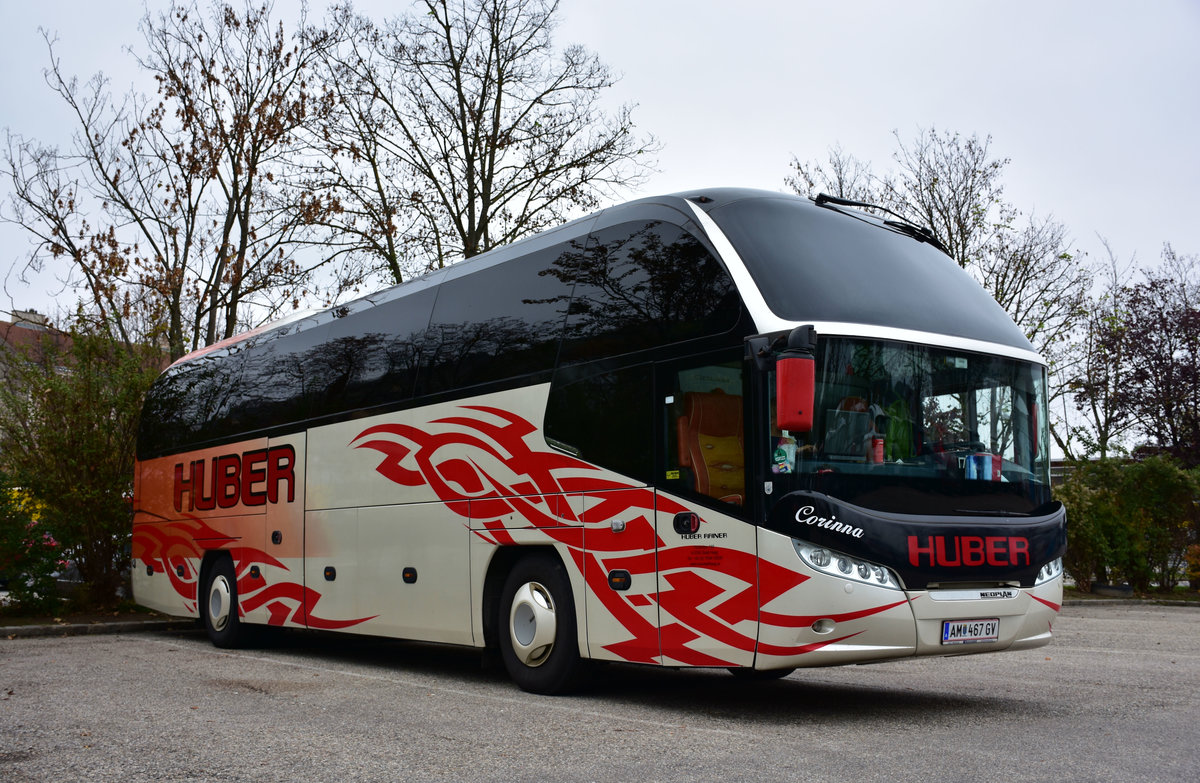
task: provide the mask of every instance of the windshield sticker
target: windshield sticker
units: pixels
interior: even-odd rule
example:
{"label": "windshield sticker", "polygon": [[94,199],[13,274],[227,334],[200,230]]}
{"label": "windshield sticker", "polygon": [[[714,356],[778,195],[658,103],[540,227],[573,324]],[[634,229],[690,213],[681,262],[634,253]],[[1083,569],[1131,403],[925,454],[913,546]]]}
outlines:
{"label": "windshield sticker", "polygon": [[777,474],[791,474],[795,472],[796,450],[796,440],[790,437],[777,437],[772,460],[772,473]]}

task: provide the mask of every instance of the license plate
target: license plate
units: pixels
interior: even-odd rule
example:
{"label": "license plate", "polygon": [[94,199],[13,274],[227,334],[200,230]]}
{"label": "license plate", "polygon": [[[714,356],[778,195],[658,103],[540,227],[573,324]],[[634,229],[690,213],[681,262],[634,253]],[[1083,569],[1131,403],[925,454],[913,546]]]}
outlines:
{"label": "license plate", "polygon": [[999,620],[996,618],[986,619],[952,620],[943,622],[942,644],[965,644],[998,641]]}

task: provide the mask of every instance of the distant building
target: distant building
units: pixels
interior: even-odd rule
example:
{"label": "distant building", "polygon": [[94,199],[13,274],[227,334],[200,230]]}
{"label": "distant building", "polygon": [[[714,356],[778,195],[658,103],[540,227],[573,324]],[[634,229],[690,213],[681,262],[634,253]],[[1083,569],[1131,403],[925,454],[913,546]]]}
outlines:
{"label": "distant building", "polygon": [[[35,358],[47,340],[61,350],[70,350],[71,338],[66,334],[50,326],[47,316],[32,310],[28,311],[17,310],[11,313],[12,321],[0,320],[0,346],[7,350],[33,350]],[[0,373],[4,373],[1,366]]]}

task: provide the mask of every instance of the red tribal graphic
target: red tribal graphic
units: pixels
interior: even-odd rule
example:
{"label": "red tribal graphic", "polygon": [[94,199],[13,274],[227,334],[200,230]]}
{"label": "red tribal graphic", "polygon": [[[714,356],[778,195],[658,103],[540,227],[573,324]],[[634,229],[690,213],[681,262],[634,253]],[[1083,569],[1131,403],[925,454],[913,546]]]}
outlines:
{"label": "red tribal graphic", "polygon": [[[738,624],[759,622],[759,608],[806,580],[806,576],[732,547],[689,545],[668,547],[654,530],[654,512],[671,514],[690,510],[647,487],[625,484],[604,478],[602,471],[574,457],[531,445],[536,426],[514,414],[491,406],[463,406],[464,415],[434,420],[424,429],[399,423],[368,427],[350,442],[356,448],[372,448],[385,456],[375,469],[389,480],[405,486],[429,486],[446,506],[475,527],[475,534],[494,544],[514,544],[509,529],[534,527],[567,549],[592,592],[632,638],[604,648],[628,661],[654,662],[660,653],[683,664],[722,666],[730,662],[685,646],[701,636],[740,651],[754,652],[757,638],[738,630]],[[619,568],[636,575],[658,575],[658,588],[654,593],[616,592],[608,587],[606,573]],[[762,651],[774,655],[794,655],[850,637],[844,637],[813,646],[777,647]],[[663,616],[661,630],[637,610],[657,601]],[[785,627],[796,627],[790,615],[762,614],[761,621]],[[583,512],[576,514],[567,496],[581,497]],[[613,531],[612,520],[624,521],[623,532]],[[742,587],[727,588],[732,576]]]}
{"label": "red tribal graphic", "polygon": [[[204,551],[220,549],[230,552],[236,572],[239,616],[265,606],[269,616],[268,625],[281,626],[289,621],[312,628],[331,630],[347,628],[372,619],[330,620],[319,617],[312,611],[322,595],[296,581],[268,583],[264,566],[290,571],[283,563],[260,549],[236,545],[237,539],[216,530],[198,518],[190,516],[184,520],[168,523],[135,525],[132,544],[133,558],[158,573],[165,573],[190,614],[196,614],[199,575],[195,567],[200,561]],[[259,565],[258,577],[251,576],[251,568]]]}

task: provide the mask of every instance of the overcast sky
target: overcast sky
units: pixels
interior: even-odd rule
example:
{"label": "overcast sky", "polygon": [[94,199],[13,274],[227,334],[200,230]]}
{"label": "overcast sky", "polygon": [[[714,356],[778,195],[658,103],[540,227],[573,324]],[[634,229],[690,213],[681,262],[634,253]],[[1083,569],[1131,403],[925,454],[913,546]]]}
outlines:
{"label": "overcast sky", "polygon": [[[1106,237],[1119,257],[1154,265],[1165,241],[1181,253],[1200,254],[1200,121],[1200,2],[1193,0],[1125,2],[1008,0],[1004,3],[754,0],[562,0],[557,44],[583,44],[623,77],[609,99],[637,104],[636,123],[663,143],[657,174],[633,197],[720,184],[782,190],[791,159],[823,159],[834,145],[884,171],[896,146],[893,131],[909,141],[922,127],[990,137],[992,154],[1012,159],[1005,172],[1006,198],[1026,213],[1050,214],[1066,225],[1078,248],[1093,258],[1103,255],[1096,235]],[[86,78],[100,70],[112,78],[115,92],[155,89],[134,67],[126,46],[140,51],[143,3],[0,0],[5,46],[0,48],[0,129],[66,147],[70,139],[69,118],[40,75],[49,60],[38,27],[56,32],[63,71]],[[9,277],[0,307],[54,309],[51,284],[44,280],[25,288]],[[7,272],[26,252],[22,234],[0,225],[0,268]],[[379,19],[407,6],[406,2],[360,1],[355,5]],[[68,307],[73,297],[63,295],[57,304]]]}

